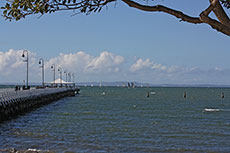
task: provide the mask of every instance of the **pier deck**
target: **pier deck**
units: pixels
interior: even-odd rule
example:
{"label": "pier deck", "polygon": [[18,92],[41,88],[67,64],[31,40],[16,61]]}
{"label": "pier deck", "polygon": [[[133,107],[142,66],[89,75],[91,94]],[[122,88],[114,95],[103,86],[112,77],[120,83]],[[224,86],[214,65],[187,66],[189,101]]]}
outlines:
{"label": "pier deck", "polygon": [[74,96],[77,90],[80,90],[76,88],[68,88],[62,87],[64,88],[53,88],[37,89],[23,90],[15,91],[11,89],[1,90],[0,93],[0,122],[10,119],[21,114],[23,114],[36,108],[41,106],[68,96]]}

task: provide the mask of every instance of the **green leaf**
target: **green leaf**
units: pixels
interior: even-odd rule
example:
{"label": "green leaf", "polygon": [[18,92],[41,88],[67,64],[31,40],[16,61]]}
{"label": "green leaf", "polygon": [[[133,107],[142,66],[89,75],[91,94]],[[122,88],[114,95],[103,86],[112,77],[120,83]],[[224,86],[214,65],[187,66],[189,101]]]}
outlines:
{"label": "green leaf", "polygon": [[7,14],[7,10],[4,10],[3,13],[5,16]]}
{"label": "green leaf", "polygon": [[8,3],[6,3],[5,7],[8,11],[10,8],[10,4]]}

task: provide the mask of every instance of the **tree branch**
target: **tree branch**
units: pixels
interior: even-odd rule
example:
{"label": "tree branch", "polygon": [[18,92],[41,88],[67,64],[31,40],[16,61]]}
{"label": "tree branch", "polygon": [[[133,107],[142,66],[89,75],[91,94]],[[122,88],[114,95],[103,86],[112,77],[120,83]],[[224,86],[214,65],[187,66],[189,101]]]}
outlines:
{"label": "tree branch", "polygon": [[[220,3],[219,0],[217,0],[217,2],[215,8],[213,8],[213,11],[218,19],[221,23],[227,26],[230,26],[230,20],[223,8]],[[214,0],[209,0],[211,4],[213,1],[216,1]]]}
{"label": "tree branch", "polygon": [[163,12],[169,14],[170,14],[178,18],[179,18],[184,21],[196,24],[202,23],[198,17],[191,17],[187,15],[180,11],[175,10],[161,5],[151,6],[142,5],[131,0],[121,0],[130,6],[131,7],[133,7],[143,11],[155,12],[155,11],[159,12]]}
{"label": "tree branch", "polygon": [[218,31],[223,33],[229,36],[230,36],[230,27],[225,25],[221,23],[216,20],[212,19],[211,18],[207,16],[202,13],[200,15],[201,20],[205,23],[209,24],[212,28],[217,30]]}
{"label": "tree branch", "polygon": [[[202,12],[205,16],[208,16],[211,12],[211,10],[212,12],[215,7],[216,7],[217,3],[219,0],[210,0],[210,4],[208,8]],[[211,1],[212,1],[212,2],[211,3]]]}
{"label": "tree branch", "polygon": [[[211,11],[214,11],[214,9],[220,14],[221,13],[221,15],[219,16],[223,15],[222,13],[225,13],[224,10],[223,11],[223,12],[219,10],[217,11],[217,8],[220,9],[218,5],[220,5],[219,0],[210,0],[211,2],[210,6],[205,10],[201,13],[199,18],[197,17],[192,17],[187,15],[182,12],[160,5],[150,6],[143,5],[135,2],[131,0],[121,0],[124,2],[129,5],[129,6],[143,11],[154,12],[158,11],[159,12],[163,12],[174,16],[181,19],[183,21],[196,24],[205,23],[209,25],[214,29],[227,35],[230,36],[230,24],[227,24],[227,20],[227,18],[226,17],[222,18],[222,22],[218,22],[218,21],[213,19],[207,16],[209,15]],[[222,7],[220,6],[222,9],[223,9]],[[226,14],[224,15],[228,16]],[[226,24],[222,24],[225,23],[226,23]]]}
{"label": "tree branch", "polygon": [[[218,6],[219,2],[219,0],[210,0],[210,5],[207,9],[200,13],[200,20],[204,22],[205,23],[209,24],[212,28],[229,36],[230,36],[230,24],[225,25],[220,22],[217,22],[219,21],[213,19],[208,16],[209,15],[211,11],[215,11],[213,10],[217,8],[220,9],[220,8],[224,9],[222,7],[220,6],[221,7]],[[219,13],[222,11],[216,11]],[[222,13],[225,13],[224,10],[223,11]],[[224,19],[226,19],[225,17]]]}

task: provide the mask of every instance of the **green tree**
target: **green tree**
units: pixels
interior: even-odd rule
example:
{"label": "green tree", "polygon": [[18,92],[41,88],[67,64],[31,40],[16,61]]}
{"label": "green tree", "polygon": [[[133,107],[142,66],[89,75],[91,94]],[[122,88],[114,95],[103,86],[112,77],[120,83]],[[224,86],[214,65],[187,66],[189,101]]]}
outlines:
{"label": "green tree", "polygon": [[[5,6],[1,7],[3,10],[3,15],[6,19],[13,20],[18,20],[32,14],[40,14],[42,15],[47,13],[51,13],[59,11],[70,10],[74,10],[80,13],[84,13],[88,15],[94,12],[100,12],[103,7],[108,5],[109,3],[116,2],[116,0],[7,0]],[[196,16],[198,17],[193,17],[182,12],[162,5],[147,5],[148,3],[143,4],[139,2],[131,0],[120,0],[129,6],[134,8],[140,10],[148,12],[163,12],[169,14],[178,18],[183,21],[195,24],[202,24],[202,23],[210,25],[214,29],[226,35],[230,36],[230,20],[227,14],[223,8],[224,7],[228,9],[230,8],[230,0],[209,0],[210,4],[201,12]],[[216,19],[210,17],[209,15],[212,11],[215,15]]]}

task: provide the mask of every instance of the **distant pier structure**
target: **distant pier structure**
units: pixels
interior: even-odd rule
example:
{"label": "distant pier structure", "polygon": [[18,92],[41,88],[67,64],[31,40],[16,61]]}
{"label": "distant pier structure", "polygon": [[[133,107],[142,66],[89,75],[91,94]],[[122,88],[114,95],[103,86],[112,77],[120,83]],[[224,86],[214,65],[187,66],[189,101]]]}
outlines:
{"label": "distant pier structure", "polygon": [[41,88],[26,90],[6,90],[0,91],[0,123],[6,120],[8,120],[19,115],[33,110],[43,105],[45,105],[58,100],[65,97],[71,96],[75,96],[75,94],[79,93],[79,89],[74,86],[69,87],[51,88]]}

